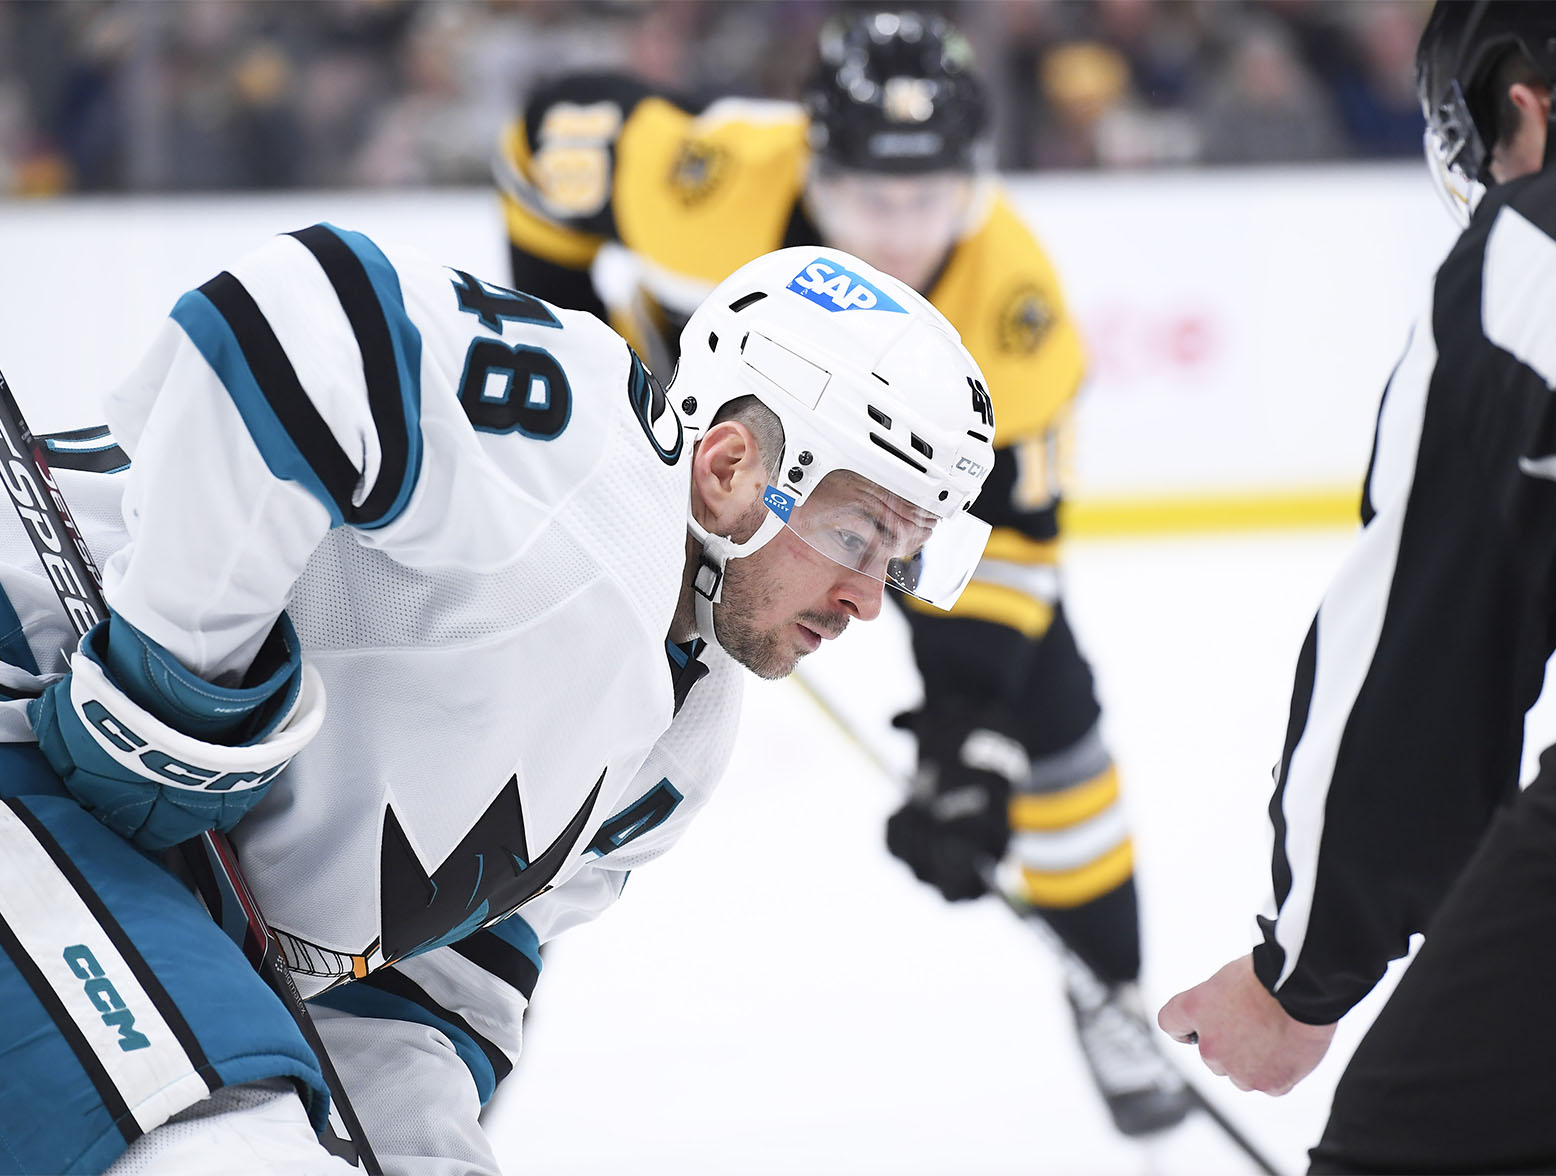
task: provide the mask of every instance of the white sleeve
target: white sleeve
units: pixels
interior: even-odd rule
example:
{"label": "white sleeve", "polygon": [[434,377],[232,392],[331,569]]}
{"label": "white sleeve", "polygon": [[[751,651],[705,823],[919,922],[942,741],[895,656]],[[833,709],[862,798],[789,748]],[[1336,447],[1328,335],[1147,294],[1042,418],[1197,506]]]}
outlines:
{"label": "white sleeve", "polygon": [[180,299],[145,359],[106,403],[110,424],[134,460],[124,506],[131,541],[105,568],[106,592],[117,612],[203,677],[245,670],[314,548],[333,524],[383,525],[403,503],[415,472],[409,459],[417,426],[411,402],[416,376],[409,363],[415,333],[392,269],[367,238],[318,227],[278,238]]}

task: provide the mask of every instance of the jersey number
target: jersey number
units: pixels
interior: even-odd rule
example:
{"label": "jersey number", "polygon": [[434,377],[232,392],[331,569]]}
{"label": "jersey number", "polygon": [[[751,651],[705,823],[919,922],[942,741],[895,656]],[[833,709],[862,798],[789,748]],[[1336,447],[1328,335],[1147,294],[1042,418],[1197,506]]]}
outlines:
{"label": "jersey number", "polygon": [[657,827],[670,817],[684,797],[665,777],[653,788],[632,805],[605,821],[587,849],[597,856],[603,856]]}
{"label": "jersey number", "polygon": [[588,105],[560,102],[547,109],[538,129],[532,167],[535,185],[549,211],[565,218],[586,218],[598,214],[609,200],[611,179],[611,150],[623,121],[621,107],[614,102],[602,101]]}
{"label": "jersey number", "polygon": [[477,430],[497,433],[520,432],[535,439],[550,440],[562,433],[571,417],[571,389],[565,374],[553,356],[544,349],[521,345],[510,346],[497,340],[478,338],[470,344],[462,376],[459,397],[467,415]]}
{"label": "jersey number", "polygon": [[[560,364],[544,348],[520,344],[510,345],[496,339],[476,338],[469,347],[460,382],[459,399],[469,419],[478,430],[497,433],[517,432],[543,441],[557,437],[570,420],[572,391]],[[562,324],[545,303],[529,295],[487,283],[456,269],[454,285],[461,312],[472,314],[488,329],[500,333],[508,321],[561,329]]]}

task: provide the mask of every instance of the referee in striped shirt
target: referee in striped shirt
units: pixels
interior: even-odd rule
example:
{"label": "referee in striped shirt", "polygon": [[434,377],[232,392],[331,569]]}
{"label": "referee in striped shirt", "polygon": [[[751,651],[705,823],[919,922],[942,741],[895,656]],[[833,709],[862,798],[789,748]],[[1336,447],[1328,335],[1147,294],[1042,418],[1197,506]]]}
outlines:
{"label": "referee in striped shirt", "polygon": [[1417,50],[1417,83],[1427,121],[1428,160],[1467,227],[1434,278],[1430,300],[1384,393],[1361,504],[1362,530],[1310,627],[1298,662],[1288,728],[1269,812],[1275,829],[1271,895],[1256,948],[1164,1006],[1158,1021],[1177,1040],[1196,1043],[1207,1067],[1243,1088],[1284,1094],[1322,1059],[1339,1018],[1374,986],[1417,931],[1426,943],[1353,1057],[1338,1087],[1326,1131],[1312,1154],[1313,1172],[1519,1172],[1556,1170],[1556,1001],[1546,987],[1556,973],[1556,748],[1545,751],[1537,780],[1519,794],[1524,715],[1539,694],[1556,638],[1556,141],[1551,122],[1551,80],[1556,77],[1556,3],[1438,0]]}

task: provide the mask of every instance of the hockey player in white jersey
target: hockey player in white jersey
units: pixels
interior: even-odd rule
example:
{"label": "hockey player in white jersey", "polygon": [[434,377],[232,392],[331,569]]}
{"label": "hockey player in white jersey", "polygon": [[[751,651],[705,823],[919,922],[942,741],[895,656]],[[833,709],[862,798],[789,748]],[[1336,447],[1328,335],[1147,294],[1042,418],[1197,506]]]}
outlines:
{"label": "hockey player in white jersey", "polygon": [[104,570],[110,615],[66,661],[69,626],[15,524],[0,530],[0,818],[1,1171],[265,1171],[331,1171],[343,1165],[314,1141],[326,1104],[317,1064],[280,1004],[154,854],[210,828],[228,829],[380,1161],[390,1173],[498,1172],[476,1117],[519,1051],[521,1016],[540,966],[538,945],[611,904],[630,870],[672,845],[717,784],[735,735],[741,667],[775,678],[851,622],[875,617],[886,585],[948,607],[974,570],[988,529],[967,512],[992,464],[992,415],[978,368],[944,318],[908,287],[836,250],[790,249],[755,260],[723,282],[687,325],[671,395],[602,323],[323,224],[276,239],[180,300],[147,356],[108,401],[110,425],[135,462],[127,474],[61,475]]}

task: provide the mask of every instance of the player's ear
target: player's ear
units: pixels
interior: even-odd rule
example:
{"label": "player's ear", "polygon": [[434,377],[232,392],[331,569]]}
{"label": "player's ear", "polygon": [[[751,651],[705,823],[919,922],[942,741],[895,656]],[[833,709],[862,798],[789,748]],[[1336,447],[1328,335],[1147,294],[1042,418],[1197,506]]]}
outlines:
{"label": "player's ear", "polygon": [[692,471],[692,510],[699,523],[713,534],[733,536],[738,541],[744,537],[734,533],[758,505],[767,482],[767,472],[758,443],[749,429],[739,421],[729,420],[713,425],[698,442],[693,454]]}

